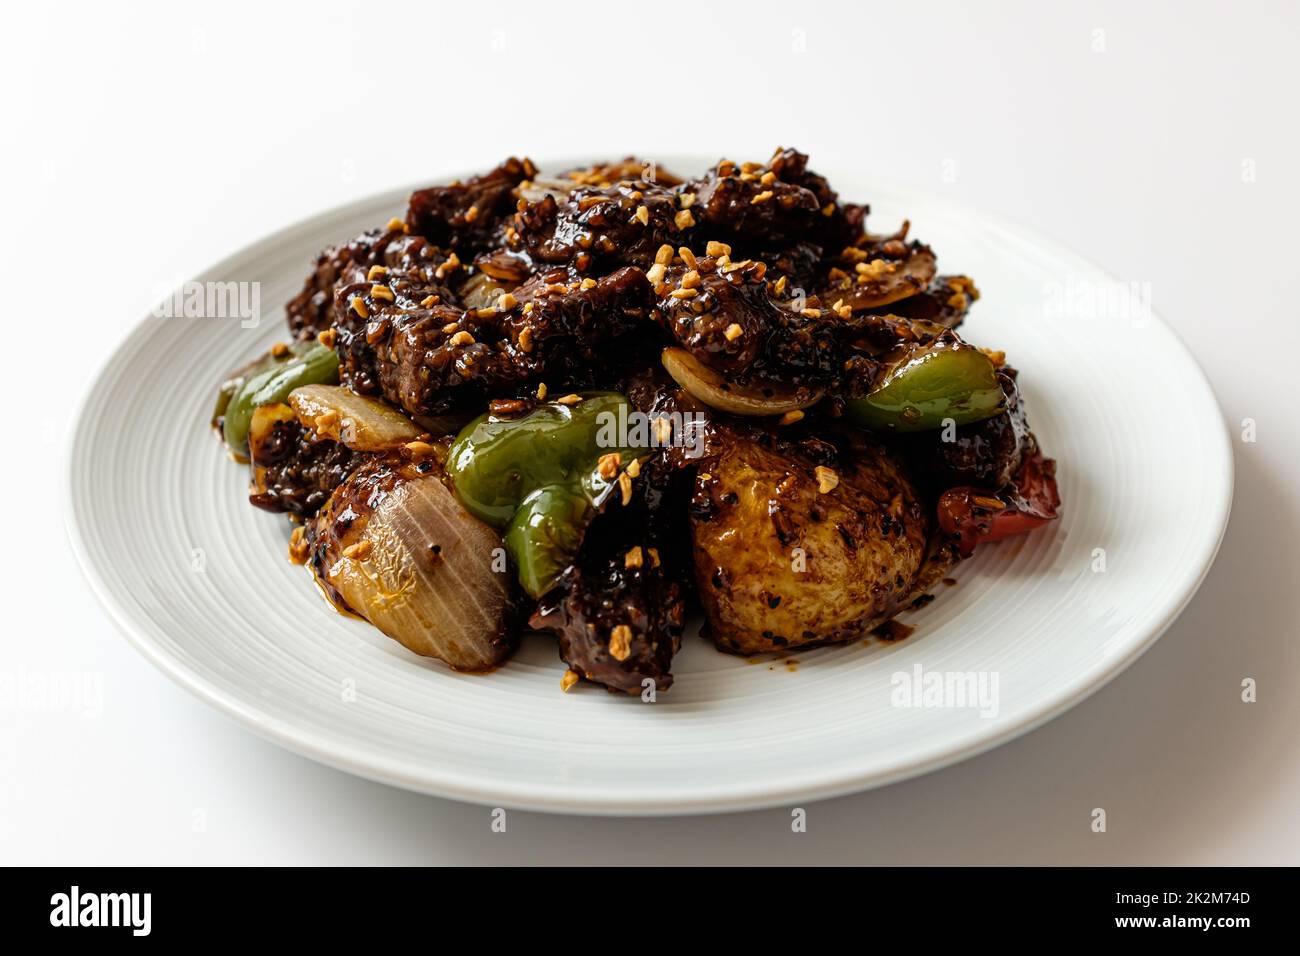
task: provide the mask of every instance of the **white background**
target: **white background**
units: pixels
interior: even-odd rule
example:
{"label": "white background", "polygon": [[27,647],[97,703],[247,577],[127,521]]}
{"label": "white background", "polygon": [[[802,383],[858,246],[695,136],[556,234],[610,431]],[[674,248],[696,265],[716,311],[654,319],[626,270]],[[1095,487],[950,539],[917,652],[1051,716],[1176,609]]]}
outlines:
{"label": "white background", "polygon": [[[86,673],[103,683],[101,712],[0,702],[0,863],[86,863],[1300,863],[1300,430],[1297,426],[1299,147],[1295,116],[1300,9],[1294,3],[866,4],[684,4],[348,6],[322,3],[17,5],[8,10],[0,69],[3,321],[9,330],[0,384],[5,408],[2,679]],[[1221,554],[1197,598],[1155,648],[1107,688],[1053,723],[992,753],[909,783],[810,806],[807,834],[791,834],[789,809],[678,820],[593,820],[511,812],[506,834],[491,833],[488,810],[407,793],[328,770],[253,737],[168,682],[119,638],[84,584],[67,544],[61,512],[63,444],[76,400],[105,356],[165,290],[267,232],[355,197],[526,152],[534,157],[694,151],[762,160],[776,144],[799,146],[825,171],[852,166],[999,213],[1066,242],[1125,281],[1150,282],[1155,305],[1207,368],[1234,435],[1245,417],[1257,421],[1257,443],[1236,442],[1237,501]],[[1240,681],[1258,679],[1258,703],[1240,703]],[[1107,809],[1108,833],[1090,832],[1091,808]]]}

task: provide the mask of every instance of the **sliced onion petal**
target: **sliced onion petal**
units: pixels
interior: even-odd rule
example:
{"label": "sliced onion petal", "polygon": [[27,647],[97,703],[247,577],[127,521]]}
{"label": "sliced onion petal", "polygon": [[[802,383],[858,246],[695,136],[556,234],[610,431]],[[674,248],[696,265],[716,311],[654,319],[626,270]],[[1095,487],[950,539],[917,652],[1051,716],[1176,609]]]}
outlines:
{"label": "sliced onion petal", "polygon": [[860,283],[856,276],[849,279],[849,288],[843,289],[833,286],[819,295],[829,304],[839,298],[855,312],[878,308],[906,299],[926,289],[936,273],[936,257],[930,248],[922,247],[911,252],[907,259],[899,263],[888,263],[895,271],[882,273]]}
{"label": "sliced onion petal", "polygon": [[790,386],[785,384],[752,382],[742,386],[728,381],[719,373],[707,367],[687,350],[671,347],[664,350],[661,357],[662,364],[676,382],[698,401],[719,410],[742,416],[769,416],[806,408],[821,400],[824,390]]}
{"label": "sliced onion petal", "polygon": [[540,202],[545,196],[550,195],[561,201],[580,184],[568,178],[561,178],[537,176],[528,185],[520,188],[519,195],[530,203]]}
{"label": "sliced onion petal", "polygon": [[510,625],[514,617],[510,588],[511,576],[499,559],[501,539],[493,529],[467,513],[438,477],[431,474],[402,481],[377,507],[357,534],[346,536],[352,543],[369,542],[352,556],[340,555],[326,571],[327,580],[349,606],[384,633],[419,655],[438,658],[457,670],[475,671],[490,668],[506,657],[511,650]]}
{"label": "sliced onion petal", "polygon": [[485,272],[479,272],[467,279],[461,287],[458,293],[465,307],[471,309],[487,308],[493,306],[502,294],[515,287],[516,283],[506,282],[495,278]]}
{"label": "sliced onion petal", "polygon": [[406,416],[379,400],[358,395],[344,387],[328,385],[307,385],[294,390],[289,396],[289,402],[303,425],[320,436],[338,441],[356,451],[383,451],[414,440],[422,433]]}

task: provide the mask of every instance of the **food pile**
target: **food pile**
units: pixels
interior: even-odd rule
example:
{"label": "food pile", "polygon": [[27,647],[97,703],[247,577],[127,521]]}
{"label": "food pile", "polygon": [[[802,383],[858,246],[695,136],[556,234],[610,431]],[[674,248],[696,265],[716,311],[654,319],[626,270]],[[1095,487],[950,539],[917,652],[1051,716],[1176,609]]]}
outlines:
{"label": "food pile", "polygon": [[798,151],[780,148],[766,163],[720,163],[691,180],[634,159],[544,177],[529,160],[510,159],[484,176],[415,192],[404,217],[321,253],[302,291],[286,306],[290,338],[224,382],[213,419],[231,452],[251,464],[253,504],[292,518],[291,554],[309,565],[328,597],[411,649],[465,671],[500,665],[526,629],[554,634],[566,670],[563,689],[585,680],[630,693],[667,689],[685,621],[697,607],[716,646],[734,653],[778,652],[862,638],[919,601],[980,543],[1026,531],[1057,516],[1055,465],[1037,447],[1005,355],[967,343],[956,331],[979,294],[971,278],[938,274],[935,253],[902,227],[880,235],[866,230],[867,206],[844,202]]}

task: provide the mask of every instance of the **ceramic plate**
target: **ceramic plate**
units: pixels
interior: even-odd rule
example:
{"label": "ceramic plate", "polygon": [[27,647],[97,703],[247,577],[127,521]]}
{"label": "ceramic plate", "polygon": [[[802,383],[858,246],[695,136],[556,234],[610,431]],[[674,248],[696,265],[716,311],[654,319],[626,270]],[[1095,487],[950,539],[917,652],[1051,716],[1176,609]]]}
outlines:
{"label": "ceramic plate", "polygon": [[[650,814],[706,812],[789,804],[877,786],[952,764],[1020,735],[1081,701],[1128,666],[1169,626],[1199,585],[1217,551],[1231,502],[1232,462],[1224,422],[1206,378],[1172,331],[1153,314],[1143,287],[1118,282],[1055,243],[950,203],[819,167],[847,199],[871,202],[874,232],[910,217],[914,235],[935,246],[943,271],[972,274],[983,292],[963,330],[975,343],[1004,350],[1017,368],[1032,427],[1058,464],[1063,517],[1044,531],[983,547],[926,606],[903,617],[916,631],[902,642],[864,642],[755,663],[720,653],[691,633],[674,665],[676,683],[652,705],[586,686],[563,695],[555,643],[531,637],[507,665],[486,676],[464,676],[411,654],[363,622],[338,615],[322,601],[305,570],[286,561],[287,522],[247,504],[245,471],[231,463],[207,425],[215,385],[227,371],[286,337],[281,307],[299,288],[317,250],[402,214],[408,190],[395,191],[329,212],[254,244],[196,279],[260,284],[261,322],[229,318],[147,317],[109,359],[86,395],[69,450],[69,523],[73,545],[94,589],[130,642],[172,679],[268,739],[335,767],[402,787],[490,805],[568,812]],[[661,158],[668,168],[694,174],[713,160],[704,157]]]}

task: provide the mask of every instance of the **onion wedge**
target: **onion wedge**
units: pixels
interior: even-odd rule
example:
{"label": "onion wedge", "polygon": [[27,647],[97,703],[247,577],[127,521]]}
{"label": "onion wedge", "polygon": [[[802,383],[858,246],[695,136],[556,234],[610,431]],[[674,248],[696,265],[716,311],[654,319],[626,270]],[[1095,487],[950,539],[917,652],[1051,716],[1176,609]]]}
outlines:
{"label": "onion wedge", "polygon": [[675,381],[695,399],[715,409],[737,415],[754,417],[777,415],[809,407],[820,401],[824,394],[823,390],[771,382],[753,382],[742,385],[727,381],[720,373],[707,367],[685,349],[669,346],[661,355],[662,364]]}
{"label": "onion wedge", "polygon": [[828,304],[841,302],[857,312],[875,309],[909,298],[925,290],[936,274],[936,258],[930,249],[923,247],[911,251],[907,259],[900,261],[876,259],[862,265],[867,271],[855,271],[853,275],[839,280],[818,291],[819,299]]}
{"label": "onion wedge", "polygon": [[331,597],[418,655],[436,658],[461,671],[481,671],[500,663],[512,650],[516,618],[511,575],[505,565],[498,533],[468,513],[436,474],[420,474],[406,466],[376,461],[356,471],[335,493],[317,518],[313,569]]}
{"label": "onion wedge", "polygon": [[381,401],[358,395],[341,386],[321,385],[309,385],[295,389],[287,398],[302,425],[319,436],[337,441],[356,451],[371,452],[388,450],[419,438],[423,432],[404,415]]}

